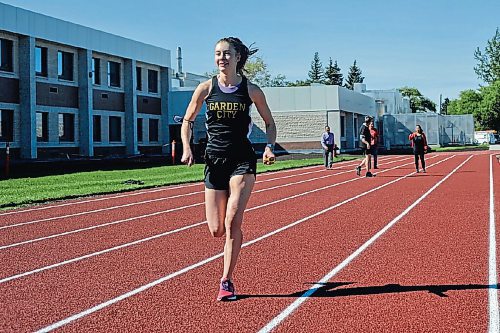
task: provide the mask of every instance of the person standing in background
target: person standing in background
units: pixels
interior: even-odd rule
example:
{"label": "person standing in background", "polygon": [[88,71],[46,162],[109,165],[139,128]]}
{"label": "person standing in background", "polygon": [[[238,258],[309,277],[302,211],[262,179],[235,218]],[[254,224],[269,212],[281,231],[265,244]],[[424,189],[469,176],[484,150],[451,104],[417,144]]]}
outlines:
{"label": "person standing in background", "polygon": [[373,163],[373,167],[374,169],[378,169],[377,163],[378,159],[378,150],[379,138],[379,134],[378,130],[374,127],[374,122],[372,121],[369,126],[371,138],[371,152]]}
{"label": "person standing in background", "polygon": [[419,165],[418,160],[420,159],[421,166],[424,173],[426,172],[424,156],[428,149],[426,137],[420,125],[416,125],[415,132],[409,135],[409,139],[411,142],[411,146],[413,149],[415,160],[416,173],[419,173]]}
{"label": "person standing in background", "polygon": [[335,146],[334,135],[330,130],[330,126],[325,126],[325,131],[322,135],[321,140],[321,144],[323,148],[323,152],[324,154],[325,160],[324,164],[326,169],[330,169],[332,166],[334,157],[336,156],[336,153],[334,149]]}

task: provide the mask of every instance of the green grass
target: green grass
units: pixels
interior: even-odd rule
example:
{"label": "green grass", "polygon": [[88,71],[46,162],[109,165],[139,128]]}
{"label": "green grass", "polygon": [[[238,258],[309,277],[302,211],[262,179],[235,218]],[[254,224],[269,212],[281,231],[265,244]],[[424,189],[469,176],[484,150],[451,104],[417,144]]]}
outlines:
{"label": "green grass", "polygon": [[[148,188],[190,182],[202,181],[204,165],[198,164],[189,168],[183,165],[158,167],[142,169],[111,171],[98,171],[32,178],[21,178],[0,181],[0,208],[12,208],[37,203],[100,194],[121,192],[144,188]],[[288,160],[278,161],[275,165],[267,166],[260,163],[256,172],[260,173],[323,164],[323,158],[316,158],[312,159]],[[355,159],[360,157],[342,156],[338,161]],[[124,184],[128,180],[134,180],[143,182],[143,184]]]}
{"label": "green grass", "polygon": [[466,146],[459,146],[441,147],[433,148],[431,149],[435,152],[446,152],[453,151],[472,150],[487,150],[489,149],[489,145],[475,145],[473,146],[470,145]]}

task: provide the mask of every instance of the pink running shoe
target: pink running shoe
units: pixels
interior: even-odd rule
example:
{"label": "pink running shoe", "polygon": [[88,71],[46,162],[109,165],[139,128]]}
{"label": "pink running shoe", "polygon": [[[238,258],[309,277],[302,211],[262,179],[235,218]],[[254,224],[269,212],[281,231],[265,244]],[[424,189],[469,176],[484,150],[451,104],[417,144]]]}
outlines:
{"label": "pink running shoe", "polygon": [[236,297],[234,285],[229,279],[222,279],[220,285],[220,289],[217,297],[217,301],[221,301],[236,300]]}

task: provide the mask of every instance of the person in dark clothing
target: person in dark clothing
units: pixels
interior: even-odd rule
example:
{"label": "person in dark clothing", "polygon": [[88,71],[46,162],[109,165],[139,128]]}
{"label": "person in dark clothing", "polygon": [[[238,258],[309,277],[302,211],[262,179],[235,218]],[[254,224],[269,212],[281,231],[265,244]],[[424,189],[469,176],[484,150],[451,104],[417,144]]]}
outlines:
{"label": "person in dark clothing", "polygon": [[374,177],[370,171],[371,159],[371,136],[369,127],[370,123],[374,120],[369,116],[365,116],[365,123],[361,127],[359,133],[359,144],[362,151],[364,155],[364,158],[359,165],[355,169],[358,176],[360,176],[362,167],[364,165],[366,169],[366,177]]}
{"label": "person in dark clothing", "polygon": [[321,142],[325,159],[324,165],[326,169],[330,169],[332,166],[334,157],[336,156],[334,134],[330,132],[330,128],[329,126],[325,126],[325,131],[322,135]]}
{"label": "person in dark clothing", "polygon": [[374,169],[378,169],[378,150],[379,138],[379,134],[378,130],[374,127],[374,122],[372,121],[369,126],[371,138],[371,152],[373,163],[373,167]]}
{"label": "person in dark clothing", "polygon": [[414,152],[416,172],[419,173],[419,162],[418,164],[419,158],[422,169],[424,173],[426,172],[424,155],[428,149],[426,137],[420,125],[416,125],[415,132],[409,135],[409,139]]}
{"label": "person in dark clothing", "polygon": [[273,151],[276,138],[276,127],[264,94],[260,88],[248,81],[244,74],[244,68],[247,58],[257,50],[251,50],[236,37],[228,37],[218,41],[215,46],[215,63],[219,71],[218,75],[200,84],[195,90],[185,113],[181,130],[183,149],[182,162],[190,166],[194,163],[193,156],[189,143],[192,132],[192,125],[203,104],[206,103],[206,125],[208,137],[205,154],[205,206],[208,227],[213,237],[221,237],[225,234],[223,269],[217,300],[235,300],[236,295],[232,277],[243,240],[242,226],[244,213],[254,185],[256,176],[256,156],[249,138],[252,125],[250,114],[250,106],[254,104],[266,127],[267,144],[262,157],[265,164],[273,164],[275,157]]}

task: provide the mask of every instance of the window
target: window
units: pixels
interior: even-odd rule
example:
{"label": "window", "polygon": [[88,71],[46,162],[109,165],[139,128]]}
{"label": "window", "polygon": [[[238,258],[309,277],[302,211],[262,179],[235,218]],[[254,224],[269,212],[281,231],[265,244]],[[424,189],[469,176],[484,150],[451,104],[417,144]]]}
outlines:
{"label": "window", "polygon": [[36,75],[39,76],[47,77],[47,48],[45,47],[36,47],[35,50],[35,65]]}
{"label": "window", "polygon": [[0,141],[9,142],[13,141],[13,110],[0,110]]}
{"label": "window", "polygon": [[62,51],[58,51],[58,78],[64,80],[73,81],[73,66],[74,68],[73,59],[73,53],[66,52]]}
{"label": "window", "polygon": [[143,142],[143,118],[137,118],[137,138],[138,142]]}
{"label": "window", "polygon": [[93,118],[93,141],[96,142],[101,142],[101,116],[99,115],[94,115]]}
{"label": "window", "polygon": [[96,85],[100,85],[101,83],[101,79],[100,70],[101,68],[100,63],[100,59],[98,58],[92,58],[92,83]]}
{"label": "window", "polygon": [[149,119],[149,141],[152,142],[158,142],[158,126],[159,122],[158,119]]}
{"label": "window", "polygon": [[11,40],[3,39],[0,38],[0,70],[9,72],[13,72],[13,43]]}
{"label": "window", "polygon": [[140,67],[136,67],[136,77],[137,83],[136,90],[142,91],[142,68]]}
{"label": "window", "polygon": [[345,116],[341,115],[340,118],[340,125],[341,137],[345,138]]}
{"label": "window", "polygon": [[148,92],[153,93],[158,93],[158,72],[154,70],[148,70]]}
{"label": "window", "polygon": [[108,85],[111,87],[120,87],[120,63],[115,62],[111,61],[108,61]]}
{"label": "window", "polygon": [[62,142],[74,142],[74,116],[73,114],[63,113],[59,113],[58,117],[59,137],[59,141]]}
{"label": "window", "polygon": [[112,142],[120,142],[121,140],[121,117],[114,116],[110,116],[109,119],[109,141]]}
{"label": "window", "polygon": [[46,142],[48,141],[48,113],[46,112],[36,112],[36,125],[37,137],[37,141]]}

